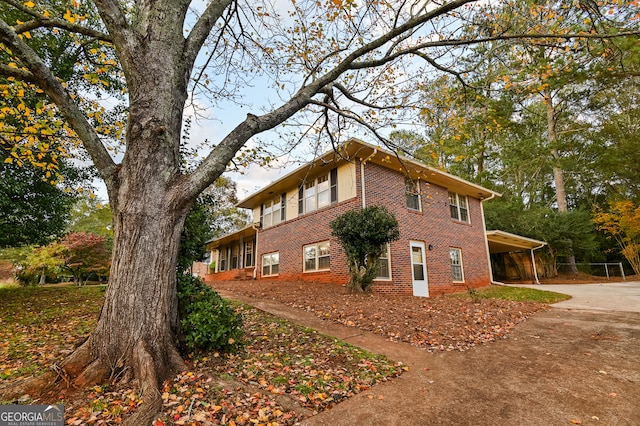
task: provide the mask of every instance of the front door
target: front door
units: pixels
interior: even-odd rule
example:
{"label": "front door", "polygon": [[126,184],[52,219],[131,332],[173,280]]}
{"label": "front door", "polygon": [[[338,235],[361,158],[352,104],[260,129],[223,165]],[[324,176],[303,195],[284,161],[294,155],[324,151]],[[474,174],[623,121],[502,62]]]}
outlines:
{"label": "front door", "polygon": [[425,250],[425,246],[423,242],[412,241],[410,242],[413,290],[413,296],[429,297],[428,282],[426,271]]}

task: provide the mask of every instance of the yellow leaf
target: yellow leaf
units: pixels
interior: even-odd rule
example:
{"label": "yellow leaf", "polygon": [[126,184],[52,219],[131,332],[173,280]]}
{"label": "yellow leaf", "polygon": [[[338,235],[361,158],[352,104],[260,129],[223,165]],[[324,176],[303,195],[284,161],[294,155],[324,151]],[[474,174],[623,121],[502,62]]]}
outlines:
{"label": "yellow leaf", "polygon": [[10,157],[7,157],[4,161],[4,163],[10,163],[14,160]]}
{"label": "yellow leaf", "polygon": [[63,17],[64,17],[64,19],[73,24],[73,22],[74,24],[76,19],[74,15],[73,16],[69,10],[67,10]]}
{"label": "yellow leaf", "polygon": [[25,2],[24,4],[26,7],[33,8],[35,5],[35,3],[31,1],[27,1],[29,2]]}

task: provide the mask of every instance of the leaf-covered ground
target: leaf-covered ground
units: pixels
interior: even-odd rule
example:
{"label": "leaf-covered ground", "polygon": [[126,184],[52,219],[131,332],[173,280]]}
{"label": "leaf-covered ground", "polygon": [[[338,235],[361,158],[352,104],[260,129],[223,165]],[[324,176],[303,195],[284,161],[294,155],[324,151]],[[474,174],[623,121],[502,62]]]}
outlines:
{"label": "leaf-covered ground", "polygon": [[292,307],[310,312],[325,320],[372,332],[387,338],[391,341],[403,341],[429,351],[467,350],[481,344],[504,338],[514,326],[532,314],[546,308],[545,304],[481,298],[479,292],[467,293],[466,297],[440,296],[425,298],[409,296],[393,296],[381,294],[351,294],[342,286],[333,284],[268,281],[225,281],[211,283],[212,287],[221,291],[264,299],[273,299]]}
{"label": "leaf-covered ground", "polygon": [[[191,368],[163,384],[164,413],[157,419],[156,424],[213,425],[217,424],[238,425],[260,424],[283,425],[294,424],[313,413],[324,410],[345,399],[380,382],[401,374],[402,366],[306,328],[297,326],[252,308],[239,305],[244,318],[245,339],[242,352],[229,356],[212,353],[191,356],[188,361]],[[104,292],[99,288],[78,288],[0,289],[0,390],[15,381],[50,369],[56,360],[68,353],[83,339],[95,323]],[[135,389],[116,385],[109,385],[77,390],[59,384],[36,395],[25,396],[19,401],[25,403],[47,403],[60,402],[65,405],[66,425],[119,424],[143,402]]]}

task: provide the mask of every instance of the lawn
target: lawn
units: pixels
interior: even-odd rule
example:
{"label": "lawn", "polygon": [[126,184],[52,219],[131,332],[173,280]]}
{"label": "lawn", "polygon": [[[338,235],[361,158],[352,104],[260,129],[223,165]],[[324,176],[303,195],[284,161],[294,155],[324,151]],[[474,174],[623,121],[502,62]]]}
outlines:
{"label": "lawn", "polygon": [[470,297],[473,299],[496,299],[508,301],[525,302],[535,302],[547,304],[553,304],[572,298],[569,295],[529,288],[494,285],[479,289],[471,289],[464,293],[455,294],[454,297]]}
{"label": "lawn", "polygon": [[[213,353],[192,354],[186,359],[192,369],[180,373],[163,384],[163,413],[155,424],[254,424],[258,423],[293,424],[305,417],[329,408],[342,400],[402,373],[404,367],[383,357],[372,354],[312,330],[292,324],[245,305],[237,305],[244,318],[245,341],[241,352],[231,355]],[[0,389],[11,386],[11,382],[49,370],[55,362],[67,354],[87,335],[94,325],[103,299],[104,287],[0,288]],[[113,384],[77,390],[59,384],[39,394],[21,398],[20,403],[64,403],[67,425],[120,423],[141,403],[136,389]]]}

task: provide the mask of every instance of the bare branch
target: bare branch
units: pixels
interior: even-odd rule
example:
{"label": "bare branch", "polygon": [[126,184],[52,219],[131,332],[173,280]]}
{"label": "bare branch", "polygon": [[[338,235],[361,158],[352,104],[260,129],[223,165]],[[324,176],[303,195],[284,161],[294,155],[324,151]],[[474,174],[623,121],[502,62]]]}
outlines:
{"label": "bare branch", "polygon": [[222,16],[224,12],[235,0],[216,0],[209,3],[209,4],[194,26],[187,38],[184,55],[185,60],[191,64],[187,68],[190,70],[201,48],[214,25]]}

